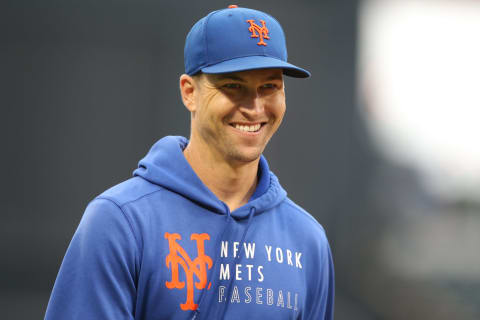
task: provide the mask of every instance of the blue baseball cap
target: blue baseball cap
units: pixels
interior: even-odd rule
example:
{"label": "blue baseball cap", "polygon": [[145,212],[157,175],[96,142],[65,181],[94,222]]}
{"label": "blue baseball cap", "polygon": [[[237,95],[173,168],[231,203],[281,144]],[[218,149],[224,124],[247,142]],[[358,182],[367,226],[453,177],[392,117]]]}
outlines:
{"label": "blue baseball cap", "polygon": [[281,26],[275,18],[261,11],[231,5],[226,9],[214,11],[210,13],[195,24],[187,35],[184,51],[185,74],[192,75],[202,72],[209,74],[229,73],[256,69],[273,68],[282,68],[285,75],[300,78],[305,78],[311,76],[308,71],[287,62],[287,52],[285,36]]}

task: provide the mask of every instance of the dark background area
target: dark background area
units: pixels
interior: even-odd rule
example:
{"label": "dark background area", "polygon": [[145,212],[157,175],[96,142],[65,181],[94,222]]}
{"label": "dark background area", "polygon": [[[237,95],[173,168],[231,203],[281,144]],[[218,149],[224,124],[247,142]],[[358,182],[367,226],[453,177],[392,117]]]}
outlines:
{"label": "dark background area", "polygon": [[[180,101],[178,79],[183,72],[183,47],[186,34],[195,22],[213,10],[226,7],[230,4],[222,1],[196,2],[132,1],[72,1],[47,0],[43,1],[3,1],[0,6],[1,40],[0,62],[2,151],[1,222],[0,306],[3,319],[41,319],[65,251],[88,202],[105,189],[130,177],[137,164],[155,141],[166,135],[189,135],[189,114]],[[290,61],[311,71],[313,75],[310,79],[286,79],[287,113],[281,128],[269,145],[265,154],[271,166],[292,199],[314,215],[327,231],[334,255],[337,282],[336,319],[397,319],[393,314],[402,314],[403,308],[394,309],[396,298],[409,296],[410,290],[402,291],[388,299],[394,287],[383,282],[374,258],[377,237],[385,221],[374,201],[370,185],[374,171],[383,163],[372,150],[355,103],[355,72],[358,2],[353,0],[337,1],[243,1],[237,5],[269,12],[281,22],[286,34]],[[413,312],[408,319],[426,319],[421,312]]]}
{"label": "dark background area", "polygon": [[[2,2],[1,19],[3,37],[1,54],[2,110],[2,220],[0,233],[2,237],[1,290],[1,306],[9,319],[42,319],[61,260],[88,201],[107,188],[129,177],[139,160],[156,140],[166,135],[189,135],[189,115],[179,98],[178,79],[183,71],[183,47],[186,34],[196,21],[210,12],[229,5],[224,1],[193,2],[135,1],[12,1]],[[290,61],[311,71],[314,76],[309,80],[287,79],[287,114],[280,130],[267,148],[266,156],[291,198],[317,217],[327,230],[337,262],[338,293],[337,308],[342,309],[342,272],[339,246],[345,246],[337,230],[351,227],[348,216],[357,213],[364,180],[368,175],[367,153],[363,141],[356,139],[360,123],[354,107],[356,1],[244,1],[238,5],[266,11],[278,19],[286,32]],[[356,305],[354,296],[346,299]]]}

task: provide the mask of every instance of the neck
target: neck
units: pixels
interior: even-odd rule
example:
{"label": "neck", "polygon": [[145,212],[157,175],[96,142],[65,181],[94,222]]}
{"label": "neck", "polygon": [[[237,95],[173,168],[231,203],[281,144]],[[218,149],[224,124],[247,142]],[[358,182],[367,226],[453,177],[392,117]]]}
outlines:
{"label": "neck", "polygon": [[253,161],[245,163],[231,163],[207,151],[209,148],[199,148],[190,142],[184,150],[184,156],[194,171],[203,183],[222,201],[228,205],[231,212],[247,203],[254,192],[257,184],[257,178],[259,158]]}

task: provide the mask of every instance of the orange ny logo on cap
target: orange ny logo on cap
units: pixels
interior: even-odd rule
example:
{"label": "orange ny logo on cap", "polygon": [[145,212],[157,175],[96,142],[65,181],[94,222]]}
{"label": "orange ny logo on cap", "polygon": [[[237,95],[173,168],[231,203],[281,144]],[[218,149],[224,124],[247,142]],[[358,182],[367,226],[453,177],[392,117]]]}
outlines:
{"label": "orange ny logo on cap", "polygon": [[262,45],[267,46],[267,43],[262,40],[266,39],[270,39],[268,35],[269,30],[267,28],[264,20],[260,20],[261,24],[262,22],[262,27],[261,27],[254,22],[256,21],[252,19],[250,20],[246,20],[250,25],[251,26],[247,29],[253,34],[251,34],[251,38],[260,38],[260,41],[256,44],[258,45]]}

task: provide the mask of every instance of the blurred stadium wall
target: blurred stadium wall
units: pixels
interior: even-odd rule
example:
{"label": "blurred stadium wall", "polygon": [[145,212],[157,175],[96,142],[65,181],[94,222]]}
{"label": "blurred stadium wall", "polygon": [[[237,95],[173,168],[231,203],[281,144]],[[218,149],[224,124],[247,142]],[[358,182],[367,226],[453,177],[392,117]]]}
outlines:
{"label": "blurred stadium wall", "polygon": [[[178,78],[183,71],[183,39],[193,23],[211,11],[231,4],[220,1],[186,2],[140,0],[66,2],[58,0],[32,1],[7,0],[0,3],[1,39],[0,59],[2,152],[1,219],[0,305],[5,319],[41,319],[62,258],[88,201],[107,188],[129,177],[139,160],[156,140],[166,135],[189,135],[189,115],[179,99]],[[384,150],[381,141],[390,141],[374,119],[374,109],[380,108],[377,93],[387,87],[384,81],[372,83],[376,75],[365,77],[367,66],[364,54],[377,36],[368,32],[368,20],[374,25],[378,16],[390,12],[388,7],[376,7],[371,1],[244,1],[238,5],[268,11],[281,22],[286,32],[290,61],[313,72],[309,80],[287,79],[287,114],[281,128],[266,150],[268,160],[292,199],[311,212],[326,229],[334,254],[337,284],[336,319],[478,319],[479,292],[478,261],[478,197],[455,182],[448,189],[431,188],[431,174],[423,172],[403,155],[408,153],[408,143],[404,143],[402,156]],[[426,49],[419,44],[432,42],[426,37],[418,43],[400,42],[404,50],[420,53]],[[459,38],[468,43],[477,42],[474,36],[456,31],[447,39]],[[453,69],[465,57],[461,55],[444,62]],[[471,80],[445,78],[472,86]],[[447,15],[443,19],[446,25],[457,23]],[[429,129],[429,117],[420,121]],[[469,170],[462,170],[464,176],[470,177]],[[419,71],[411,70],[414,80]],[[456,106],[469,101],[457,100]],[[435,118],[435,110],[426,115]]]}

